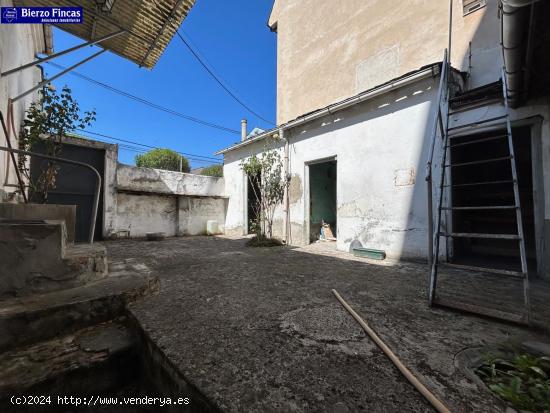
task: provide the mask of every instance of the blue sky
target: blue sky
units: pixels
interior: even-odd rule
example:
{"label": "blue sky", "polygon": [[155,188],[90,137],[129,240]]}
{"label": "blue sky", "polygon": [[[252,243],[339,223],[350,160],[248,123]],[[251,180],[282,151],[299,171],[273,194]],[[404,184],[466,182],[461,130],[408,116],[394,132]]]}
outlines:
{"label": "blue sky", "polygon": [[[237,96],[264,118],[275,121],[276,87],[276,36],[266,26],[273,0],[238,0],[232,1],[198,0],[179,31],[206,60],[214,71]],[[266,129],[272,126],[250,114],[227,94],[196,60],[178,37],[174,37],[153,70],[141,68],[129,61],[108,52],[76,69],[80,73],[179,112],[240,131],[240,121],[243,117],[249,119],[249,130],[256,126]],[[157,110],[109,91],[70,74],[67,74],[53,83],[59,88],[66,84],[72,89],[74,95],[83,110],[94,108],[97,112],[97,120],[88,130],[153,146],[166,147],[182,152],[210,156],[216,151],[240,140],[240,136],[200,125]],[[55,28],[54,33],[54,47],[57,52],[83,41]],[[90,47],[54,60],[58,64],[68,66],[93,53],[96,48]],[[119,151],[119,161],[132,164],[136,153],[123,149]],[[46,74],[51,76],[60,70],[48,64],[43,64]],[[192,161],[192,167],[205,166],[202,162]]]}

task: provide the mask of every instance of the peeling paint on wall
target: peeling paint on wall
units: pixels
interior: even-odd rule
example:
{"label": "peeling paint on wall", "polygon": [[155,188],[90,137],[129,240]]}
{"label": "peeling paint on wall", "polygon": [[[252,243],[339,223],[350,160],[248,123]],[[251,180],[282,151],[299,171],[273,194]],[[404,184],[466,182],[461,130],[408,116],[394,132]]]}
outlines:
{"label": "peeling paint on wall", "polygon": [[406,169],[398,169],[394,171],[395,176],[394,179],[394,184],[396,187],[403,186],[409,186],[414,185],[415,181],[415,172],[413,168],[408,168]]}
{"label": "peeling paint on wall", "polygon": [[302,181],[300,176],[296,174],[292,174],[289,187],[289,200],[290,204],[294,204],[301,200],[303,196],[303,192]]}

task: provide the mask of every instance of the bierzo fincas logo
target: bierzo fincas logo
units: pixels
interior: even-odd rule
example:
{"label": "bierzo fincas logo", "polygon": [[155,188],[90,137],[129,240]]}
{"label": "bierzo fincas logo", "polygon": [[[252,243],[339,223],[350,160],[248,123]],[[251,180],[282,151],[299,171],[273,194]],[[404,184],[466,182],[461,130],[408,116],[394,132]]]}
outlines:
{"label": "bierzo fincas logo", "polygon": [[83,11],[82,7],[0,7],[0,23],[5,24],[74,24],[83,22]]}

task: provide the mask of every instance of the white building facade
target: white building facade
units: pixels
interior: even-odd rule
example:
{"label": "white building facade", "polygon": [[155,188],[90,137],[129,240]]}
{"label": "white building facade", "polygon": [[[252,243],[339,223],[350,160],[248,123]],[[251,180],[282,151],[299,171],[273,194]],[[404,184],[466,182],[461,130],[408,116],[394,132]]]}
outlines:
{"label": "white building facade", "polygon": [[[225,227],[226,234],[243,235],[249,232],[249,187],[240,163],[249,156],[263,152],[268,136],[280,136],[278,146],[289,181],[288,194],[275,215],[274,234],[294,246],[307,244],[319,238],[320,222],[329,223],[337,240],[337,248],[346,251],[357,246],[382,250],[391,258],[426,260],[429,252],[428,205],[426,170],[437,112],[440,66],[426,61],[426,66],[394,78],[390,69],[384,81],[368,89],[293,119],[278,118],[279,127],[223,150],[224,162],[225,192],[229,199]],[[529,97],[516,108],[510,110],[521,187],[528,255],[534,271],[547,278],[550,265],[550,103],[548,95]],[[455,76],[462,85],[462,93],[482,93],[492,84],[493,94],[452,112],[449,117],[449,128],[500,117],[482,127],[464,128],[463,135],[474,134],[479,137],[506,129],[501,86],[503,60],[499,34],[501,26],[497,1],[488,0],[487,5],[474,13],[455,16],[457,27],[468,27],[467,19],[477,19],[468,55],[452,58],[453,66],[457,68]],[[481,228],[493,219],[493,228],[507,227],[510,220],[495,213],[478,217],[443,213],[444,225],[447,229],[463,227]],[[439,253],[450,254],[471,250],[489,256],[507,255],[511,246],[497,244],[460,244],[449,242]],[[434,199],[433,206],[436,215],[443,144],[439,133],[435,141],[433,180]],[[278,65],[287,67],[287,48],[301,49],[301,40],[292,36],[289,28],[279,39]],[[476,190],[464,198],[483,201],[492,190]],[[292,74],[279,72],[279,90],[288,88]],[[505,174],[510,163],[499,166],[488,165],[475,173],[492,170]],[[434,30],[447,30],[446,26],[433,22],[434,28],[421,28],[429,38]],[[318,69],[325,74],[325,82],[337,82],[339,73],[323,72],[322,66]],[[453,170],[452,182],[462,182],[462,174]],[[472,148],[470,154],[486,151],[489,158],[493,149],[489,146],[481,151]],[[278,16],[285,15],[283,3],[276,2]],[[447,191],[444,197],[460,199],[462,195]],[[505,199],[504,191],[496,190],[494,199]],[[293,112],[292,102],[284,102],[285,112]],[[285,24],[279,18],[274,27],[280,32]],[[359,64],[357,74],[365,77],[364,65]],[[284,94],[279,93],[278,107],[283,104]],[[322,60],[322,50],[312,54]],[[361,56],[359,62],[367,60],[372,56]],[[331,38],[325,38],[329,50]],[[438,51],[442,56],[446,43]],[[389,25],[384,30],[391,31],[393,26]],[[462,154],[452,154],[457,160]],[[460,44],[466,42],[458,35]],[[287,44],[281,46],[281,37]]]}

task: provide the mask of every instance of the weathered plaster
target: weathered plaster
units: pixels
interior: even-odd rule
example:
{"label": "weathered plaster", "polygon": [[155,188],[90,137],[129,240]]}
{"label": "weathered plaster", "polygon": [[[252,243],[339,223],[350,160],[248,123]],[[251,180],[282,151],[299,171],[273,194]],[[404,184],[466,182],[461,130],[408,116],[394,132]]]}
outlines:
{"label": "weathered plaster", "polygon": [[[277,100],[277,124],[282,123],[353,95],[434,62],[441,61],[448,41],[448,1],[352,0],[337,2],[326,0],[277,0],[269,23],[272,27],[276,24],[278,41]],[[472,69],[471,86],[477,86],[496,80],[495,71],[487,71],[486,67],[494,67],[498,74],[500,59],[498,7],[498,0],[487,0],[487,6],[463,18],[461,1],[454,1],[452,58],[453,66],[466,71],[468,67],[469,42],[471,41]]]}
{"label": "weathered plaster", "polygon": [[227,200],[224,194],[224,178],[212,177],[146,168],[141,168],[118,164],[116,189],[118,193],[117,198],[116,231],[129,230],[131,237],[143,237],[148,232],[163,232],[168,236],[177,236],[205,234],[208,219],[218,221],[220,232],[224,231],[225,218],[227,207]]}
{"label": "weathered plaster", "polygon": [[224,189],[224,182],[223,178],[191,174],[148,168],[135,167],[119,163],[117,171],[117,188],[120,190],[129,190],[156,193],[203,196],[222,196]]}
{"label": "weathered plaster", "polygon": [[[0,24],[0,71],[8,70],[33,61],[36,53],[45,52],[45,43],[42,25],[24,24]],[[6,119],[8,98],[12,98],[31,88],[42,80],[42,73],[39,67],[34,67],[0,78],[0,109]],[[0,152],[0,201],[18,188],[15,171],[7,152]],[[17,136],[26,110],[32,102],[36,100],[39,92],[34,92],[14,103],[14,124]],[[13,6],[13,2],[9,0],[0,0],[0,6],[5,7]],[[3,131],[0,135],[0,146],[7,146]],[[12,146],[17,147],[17,137],[11,137]]]}

